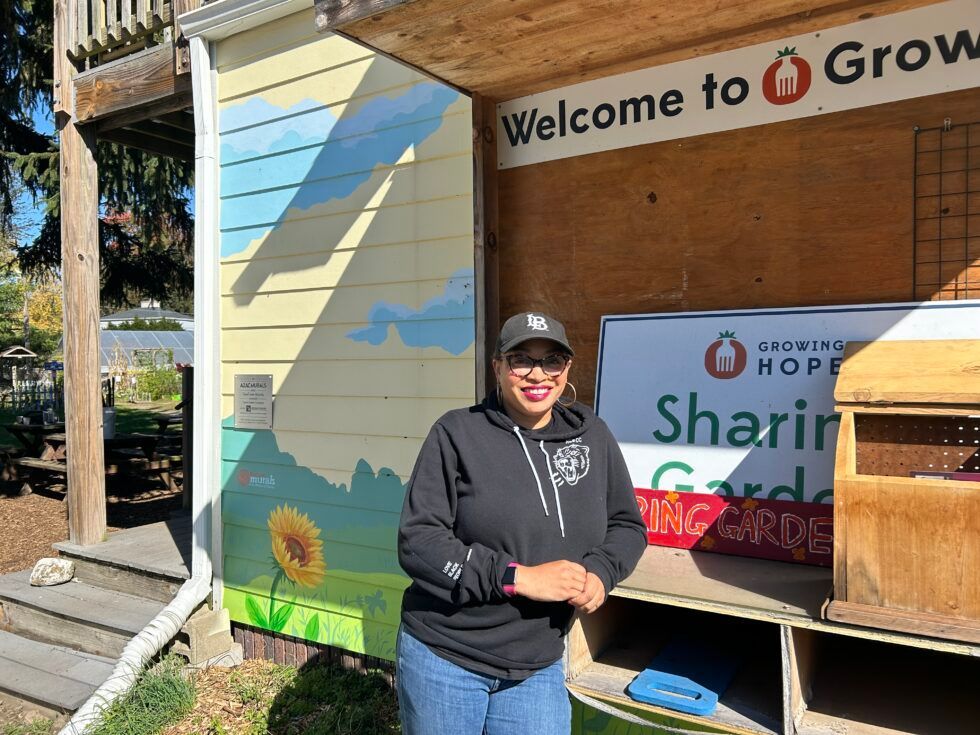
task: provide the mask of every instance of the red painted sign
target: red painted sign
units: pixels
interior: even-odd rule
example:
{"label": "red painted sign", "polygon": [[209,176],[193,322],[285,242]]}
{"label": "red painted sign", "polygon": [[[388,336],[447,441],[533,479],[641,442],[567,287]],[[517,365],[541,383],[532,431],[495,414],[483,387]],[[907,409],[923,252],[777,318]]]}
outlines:
{"label": "red painted sign", "polygon": [[824,566],[831,566],[833,559],[833,505],[822,504],[635,488],[637,502],[647,528],[648,543],[657,545]]}

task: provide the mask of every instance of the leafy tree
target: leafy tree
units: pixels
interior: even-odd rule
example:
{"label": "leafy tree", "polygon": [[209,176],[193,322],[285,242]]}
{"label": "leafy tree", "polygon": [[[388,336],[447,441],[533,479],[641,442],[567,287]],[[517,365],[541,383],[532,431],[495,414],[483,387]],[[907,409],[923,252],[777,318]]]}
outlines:
{"label": "leafy tree", "polygon": [[[0,233],[0,263],[4,264],[0,278],[0,349],[16,344],[25,346],[44,358],[58,350],[62,331],[62,296],[60,282],[52,278],[27,277],[20,273],[15,253],[15,242],[13,237]],[[19,232],[24,225],[18,217],[14,217],[14,233]]]}
{"label": "leafy tree", "polygon": [[[189,194],[193,171],[191,164],[101,141],[97,153],[102,213],[99,226],[103,301],[120,307],[136,303],[140,297],[162,300],[186,297],[192,290],[192,218],[189,211]],[[31,277],[58,271],[61,256],[60,235],[58,143],[56,136],[37,131],[31,118],[34,110],[51,110],[53,66],[53,0],[0,0],[0,233],[11,233],[17,180],[22,180],[37,204],[43,202],[46,212],[39,236],[32,242],[18,242],[16,254],[20,270]]]}
{"label": "leafy tree", "polygon": [[183,327],[180,322],[175,320],[166,318],[154,319],[144,319],[140,317],[136,317],[131,320],[109,325],[105,328],[109,330],[130,331],[183,331]]}

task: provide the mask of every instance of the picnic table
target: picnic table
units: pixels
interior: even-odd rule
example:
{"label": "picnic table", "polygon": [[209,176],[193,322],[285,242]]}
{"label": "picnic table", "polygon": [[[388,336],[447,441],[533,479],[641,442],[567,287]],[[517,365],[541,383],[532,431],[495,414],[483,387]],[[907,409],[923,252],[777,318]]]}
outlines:
{"label": "picnic table", "polygon": [[[104,439],[105,472],[107,476],[154,473],[172,490],[176,489],[176,484],[170,472],[181,467],[182,459],[180,455],[158,455],[158,446],[161,440],[161,435],[136,433],[132,434],[117,434],[111,438]],[[14,479],[24,479],[23,493],[31,493],[30,480],[32,474],[67,474],[66,447],[66,434],[61,430],[42,435],[38,449],[30,455],[9,459],[7,472]],[[22,470],[26,477],[20,478],[18,470]]]}
{"label": "picnic table", "polygon": [[159,412],[153,414],[153,419],[158,423],[158,433],[162,435],[172,426],[182,425],[183,419],[183,412],[178,410],[177,411]]}
{"label": "picnic table", "polygon": [[5,429],[19,442],[24,446],[26,455],[37,457],[42,450],[46,437],[54,433],[65,432],[65,423],[53,423],[31,424],[11,423],[3,425]]}

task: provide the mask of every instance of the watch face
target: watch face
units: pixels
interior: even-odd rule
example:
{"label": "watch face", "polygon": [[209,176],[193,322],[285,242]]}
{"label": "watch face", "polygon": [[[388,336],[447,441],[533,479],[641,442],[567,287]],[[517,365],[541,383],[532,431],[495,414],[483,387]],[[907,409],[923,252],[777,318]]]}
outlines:
{"label": "watch face", "polygon": [[510,565],[505,571],[503,577],[503,585],[507,586],[514,585],[516,580],[516,567]]}

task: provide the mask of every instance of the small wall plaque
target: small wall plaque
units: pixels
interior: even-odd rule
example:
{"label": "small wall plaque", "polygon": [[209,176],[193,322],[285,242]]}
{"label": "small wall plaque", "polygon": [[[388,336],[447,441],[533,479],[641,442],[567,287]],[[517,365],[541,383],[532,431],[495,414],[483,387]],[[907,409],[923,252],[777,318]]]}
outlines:
{"label": "small wall plaque", "polygon": [[235,428],[260,429],[272,429],[272,375],[266,374],[235,374],[234,410]]}

